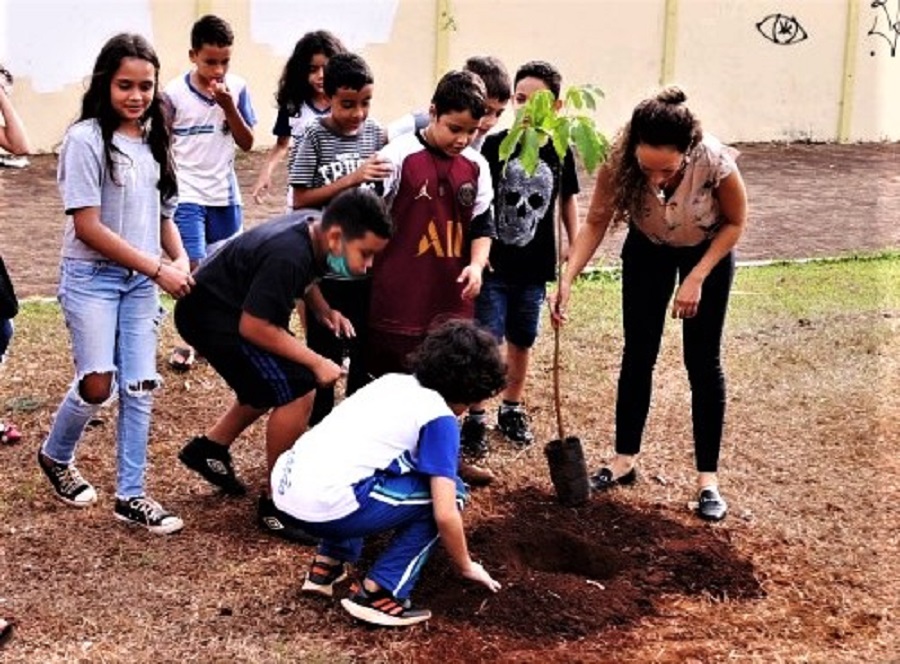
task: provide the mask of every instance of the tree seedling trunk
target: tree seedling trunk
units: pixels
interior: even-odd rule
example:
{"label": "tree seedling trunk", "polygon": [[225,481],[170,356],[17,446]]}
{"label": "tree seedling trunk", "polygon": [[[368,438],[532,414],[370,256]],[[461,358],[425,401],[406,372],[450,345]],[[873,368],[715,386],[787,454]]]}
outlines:
{"label": "tree seedling trunk", "polygon": [[[539,150],[551,140],[562,164],[568,150],[572,149],[581,159],[586,170],[592,173],[605,157],[608,141],[596,129],[592,119],[580,113],[582,109],[595,110],[597,97],[603,93],[589,85],[567,90],[564,103],[560,104],[547,89],[535,93],[517,114],[513,127],[500,146],[500,157],[506,164],[516,152],[528,177],[533,176],[539,164]],[[558,437],[545,445],[544,451],[548,461],[551,479],[560,503],[566,506],[576,506],[584,503],[590,498],[590,487],[582,444],[578,437],[566,435],[563,418],[560,378],[561,334],[559,326],[554,326],[553,381],[553,395]],[[557,212],[557,283],[561,279],[563,266],[562,239],[563,230],[561,217]]]}

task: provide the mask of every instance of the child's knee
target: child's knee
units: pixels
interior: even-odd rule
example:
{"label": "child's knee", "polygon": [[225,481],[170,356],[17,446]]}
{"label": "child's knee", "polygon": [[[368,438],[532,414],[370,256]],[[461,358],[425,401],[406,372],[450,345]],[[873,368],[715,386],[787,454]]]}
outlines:
{"label": "child's knee", "polygon": [[128,381],[125,385],[125,394],[130,397],[134,397],[138,398],[151,395],[160,385],[160,380],[157,378],[144,379]]}
{"label": "child's knee", "polygon": [[114,376],[112,372],[105,373],[92,373],[84,375],[80,380],[78,386],[78,394],[87,404],[94,405],[100,405],[110,400],[113,394]]}

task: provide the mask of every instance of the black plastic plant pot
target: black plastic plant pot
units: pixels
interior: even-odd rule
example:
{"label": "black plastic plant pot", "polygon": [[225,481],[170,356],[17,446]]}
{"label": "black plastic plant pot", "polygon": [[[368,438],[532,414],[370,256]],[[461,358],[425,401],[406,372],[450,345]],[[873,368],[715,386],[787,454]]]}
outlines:
{"label": "black plastic plant pot", "polygon": [[579,438],[575,437],[567,437],[563,439],[554,439],[545,445],[544,450],[548,462],[551,479],[559,501],[564,506],[572,507],[584,504],[590,498],[590,486],[583,448]]}

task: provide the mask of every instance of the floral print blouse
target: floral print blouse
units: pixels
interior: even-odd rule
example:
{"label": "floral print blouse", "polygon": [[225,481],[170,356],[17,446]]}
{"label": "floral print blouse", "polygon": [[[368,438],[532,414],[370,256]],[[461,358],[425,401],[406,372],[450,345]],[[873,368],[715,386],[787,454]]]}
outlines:
{"label": "floral print blouse", "polygon": [[633,224],[654,243],[675,246],[695,246],[715,235],[723,221],[715,191],[723,179],[737,170],[736,158],[741,154],[734,148],[724,145],[716,138],[707,134],[700,143],[690,151],[682,180],[669,198],[663,201],[651,187],[647,187],[641,217]]}

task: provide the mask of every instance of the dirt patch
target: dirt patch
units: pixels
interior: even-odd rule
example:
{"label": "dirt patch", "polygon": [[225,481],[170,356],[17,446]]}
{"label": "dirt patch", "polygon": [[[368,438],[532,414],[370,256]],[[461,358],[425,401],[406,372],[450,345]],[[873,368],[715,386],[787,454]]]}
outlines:
{"label": "dirt patch", "polygon": [[[186,531],[169,539],[127,530],[112,519],[115,408],[87,434],[79,450],[79,467],[101,492],[98,506],[78,512],[55,503],[33,457],[72,375],[71,352],[58,308],[32,307],[19,326],[0,384],[0,403],[26,436],[18,448],[0,447],[0,615],[18,618],[17,632],[0,656],[12,661],[201,661],[260,662],[315,661],[429,662],[447,660],[525,662],[584,661],[891,661],[899,640],[890,615],[900,593],[895,541],[900,489],[895,433],[900,425],[900,312],[889,310],[846,314],[773,315],[756,326],[727,330],[730,400],[723,477],[732,512],[722,525],[701,524],[685,506],[694,495],[688,389],[675,331],[670,326],[655,374],[656,390],[638,484],[595,496],[583,508],[562,508],[554,501],[541,445],[515,452],[494,434],[488,463],[500,476],[495,486],[476,492],[465,516],[472,553],[505,587],[496,596],[459,579],[439,549],[425,570],[414,600],[434,611],[434,620],[409,630],[371,630],[354,623],[335,602],[315,601],[298,593],[301,578],[313,551],[267,537],[254,526],[255,497],[224,500],[176,462],[181,444],[210,424],[231,400],[222,383],[203,362],[185,376],[165,367],[166,351],[174,342],[171,320],[164,322],[159,361],[165,384],[154,405],[148,477],[152,494],[185,519]],[[900,246],[898,145],[832,146],[744,146],[741,163],[750,190],[751,222],[739,249],[742,258],[822,256]],[[37,157],[29,170],[0,170],[0,233],[3,251],[23,295],[53,294],[63,220],[53,177],[54,157]],[[621,334],[572,324],[564,347],[565,407],[571,429],[582,435],[590,469],[609,455]],[[542,334],[536,347],[528,395],[537,441],[554,437],[549,374],[550,335]],[[264,484],[263,428],[256,425],[234,447],[237,470],[252,487]],[[247,204],[249,224],[278,214],[282,199],[274,193],[263,205]],[[254,154],[239,161],[240,179],[246,193],[263,156]],[[601,260],[614,261],[618,235],[601,248]],[[370,559],[383,541],[366,548]]]}
{"label": "dirt patch", "polygon": [[584,508],[569,509],[558,506],[550,495],[533,487],[512,492],[503,499],[516,508],[513,515],[479,524],[469,535],[470,546],[505,585],[501,594],[490,595],[478,588],[459,584],[444,564],[441,572],[425,575],[418,596],[441,617],[441,621],[466,623],[485,633],[534,641],[576,639],[592,634],[603,638],[605,631],[636,625],[645,617],[656,615],[675,596],[706,595],[715,599],[745,600],[764,597],[752,563],[733,549],[725,531],[684,525],[655,510],[638,509],[628,505],[628,489],[597,497]]}

